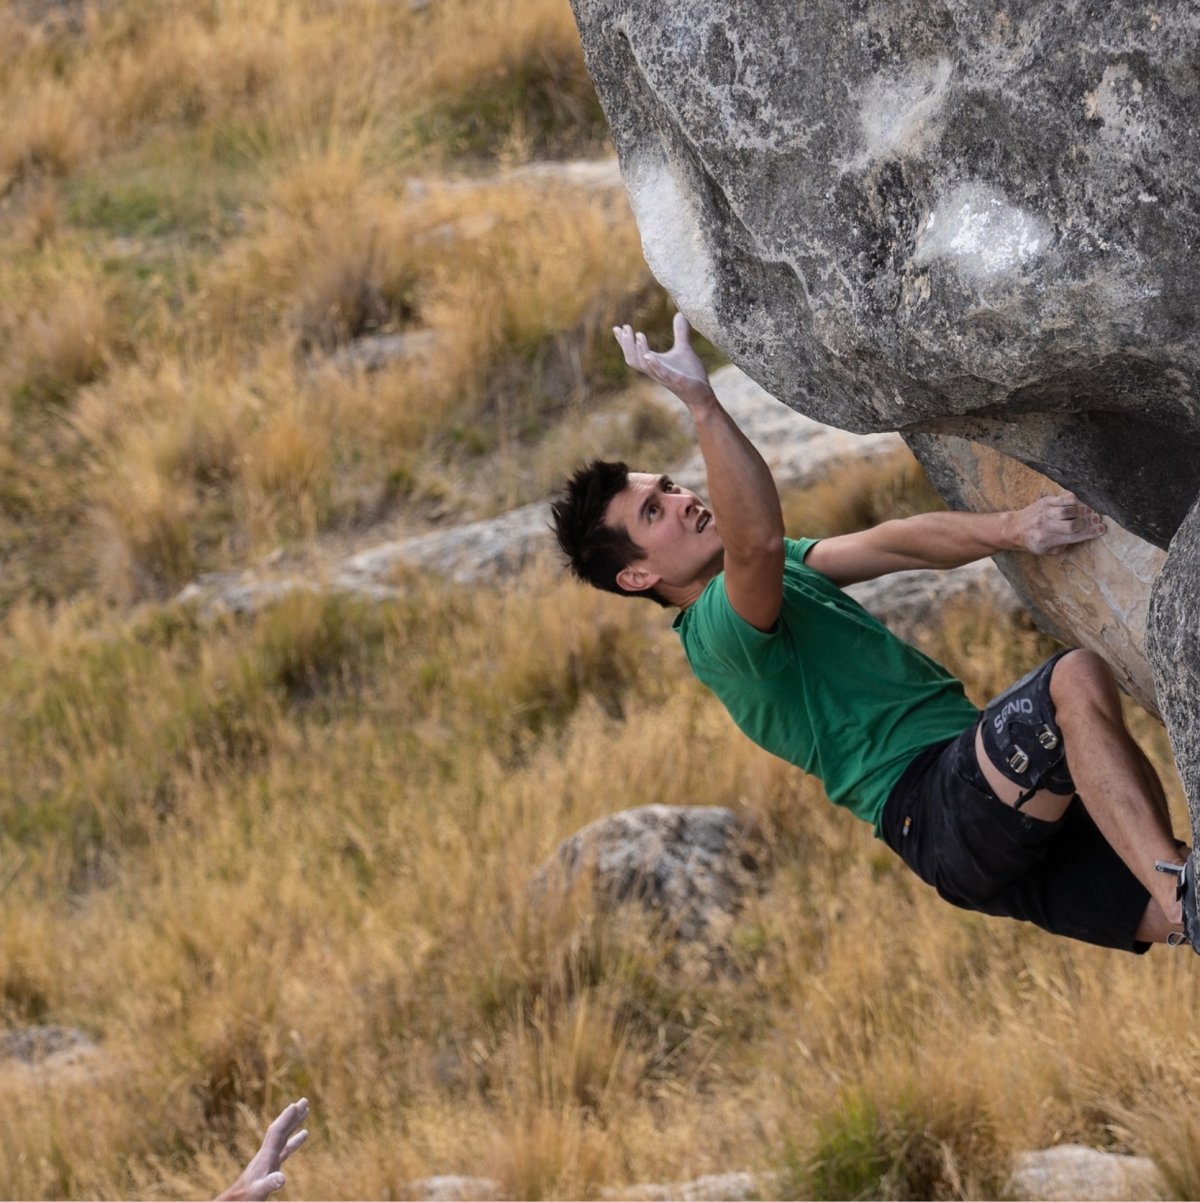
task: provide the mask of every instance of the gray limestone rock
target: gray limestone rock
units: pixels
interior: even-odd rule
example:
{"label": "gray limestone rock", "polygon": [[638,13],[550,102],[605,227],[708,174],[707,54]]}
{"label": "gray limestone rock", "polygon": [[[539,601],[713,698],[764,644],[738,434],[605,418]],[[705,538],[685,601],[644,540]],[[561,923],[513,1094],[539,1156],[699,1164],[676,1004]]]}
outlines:
{"label": "gray limestone rock", "polygon": [[638,1199],[650,1202],[735,1202],[776,1196],[777,1178],[772,1174],[756,1174],[735,1171],[702,1176],[693,1180],[661,1184],[643,1183],[612,1189],[602,1190],[600,1196],[608,1202]]}
{"label": "gray limestone rock", "polygon": [[408,332],[366,335],[352,340],[329,357],[328,365],[340,371],[351,373],[356,372],[373,373],[395,364],[429,356],[436,347],[436,334],[429,330],[413,330]]}
{"label": "gray limestone rock", "polygon": [[498,1199],[505,1196],[499,1183],[493,1179],[458,1175],[442,1175],[409,1182],[404,1186],[403,1197],[426,1202],[483,1202],[490,1199]]}
{"label": "gray limestone rock", "polygon": [[9,1059],[32,1065],[75,1050],[95,1050],[95,1043],[78,1030],[54,1025],[38,1025],[7,1030],[0,1033],[0,1060]]}
{"label": "gray limestone rock", "polygon": [[543,503],[534,503],[495,518],[471,523],[446,531],[441,531],[382,545],[354,555],[342,563],[334,577],[334,584],[352,591],[366,584],[383,582],[400,566],[425,569],[463,584],[471,584],[513,575],[549,548],[549,507]]}
{"label": "gray limestone rock", "polygon": [[725,808],[652,805],[621,811],[593,822],[562,843],[531,881],[531,896],[543,899],[570,893],[580,882],[588,883],[594,897],[607,909],[633,901],[653,914],[676,940],[718,949],[747,896],[763,888],[769,868],[768,850],[753,827]]}
{"label": "gray limestone rock", "polygon": [[1034,1198],[1054,1202],[1085,1198],[1101,1202],[1115,1202],[1122,1199],[1146,1199],[1167,1197],[1167,1185],[1156,1165],[1149,1158],[1109,1153],[1079,1145],[1070,1144],[1019,1154],[1016,1158],[1010,1185],[1010,1195],[1015,1198]]}
{"label": "gray limestone rock", "polygon": [[67,1085],[86,1079],[93,1079],[112,1069],[98,1045],[84,1033],[76,1029],[47,1024],[15,1028],[0,1032],[0,1077],[8,1076],[45,1085],[54,1082]]}
{"label": "gray limestone rock", "polygon": [[[1200,339],[1195,338],[1200,282],[1195,263],[1200,214],[1200,124],[1194,119],[1200,52],[1200,10],[1183,0],[1147,6],[1099,5],[1077,0],[986,6],[959,0],[814,0],[801,6],[782,0],[572,0],[588,66],[608,117],[649,265],[691,321],[768,392],[809,417],[850,430],[903,432],[952,502],[963,503],[979,482],[947,446],[969,440],[1037,473],[1044,487],[1068,487],[1121,528],[1105,541],[1110,564],[1073,555],[1058,578],[1035,582],[1011,561],[1002,566],[1048,629],[1107,654],[1126,686],[1153,708],[1156,682],[1195,818],[1200,826],[1194,713],[1199,713],[1195,536],[1181,528],[1200,491]],[[1147,607],[1155,555],[1173,545],[1147,632]]]}
{"label": "gray limestone rock", "polygon": [[1148,7],[1098,6],[1078,0],[994,7],[957,0],[815,0],[800,7],[785,0],[573,0],[587,62],[608,118],[650,266],[690,319],[767,391],[807,415],[853,431],[934,431],[978,439],[1040,470],[1150,542],[1164,547],[1200,489],[1200,343],[1193,337],[1200,284],[1193,262],[1200,211],[1200,128],[1195,120],[1200,11],[1183,0]]}
{"label": "gray limestone rock", "polygon": [[[900,436],[889,433],[856,435],[797,414],[763,390],[734,365],[720,368],[712,374],[712,385],[726,410],[763,455],[778,485],[804,485],[836,471],[850,462],[881,459],[904,448]],[[697,451],[672,474],[681,483],[707,496],[706,474],[702,455]],[[673,413],[681,411],[680,401],[656,386],[655,393]]]}
{"label": "gray limestone rock", "polygon": [[981,560],[956,569],[944,571],[920,570],[897,573],[847,587],[845,591],[884,623],[898,637],[911,640],[918,632],[934,626],[947,605],[955,603],[983,604],[991,607],[993,613],[1012,621],[1024,610],[1019,598],[992,560]]}
{"label": "gray limestone rock", "polygon": [[1173,538],[1164,566],[1155,583],[1151,597],[1147,640],[1159,705],[1168,729],[1179,774],[1192,809],[1194,846],[1200,846],[1200,616],[1197,612],[1197,595],[1200,588],[1200,497]]}

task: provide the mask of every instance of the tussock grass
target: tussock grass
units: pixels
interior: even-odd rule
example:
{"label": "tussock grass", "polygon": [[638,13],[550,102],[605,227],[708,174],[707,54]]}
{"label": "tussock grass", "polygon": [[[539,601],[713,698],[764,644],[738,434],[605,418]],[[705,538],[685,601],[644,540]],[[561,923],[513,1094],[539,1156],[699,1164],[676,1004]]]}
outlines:
{"label": "tussock grass", "polygon": [[466,0],[454,0],[431,7],[419,36],[429,55],[420,87],[433,103],[421,122],[424,135],[457,151],[498,153],[509,159],[589,151],[604,143],[608,132],[584,64],[569,7],[554,0],[502,0],[485,6]]}
{"label": "tussock grass", "polygon": [[[298,1091],[313,1097],[318,1136],[292,1174],[301,1191],[379,1194],[438,1171],[494,1175],[520,1196],[581,1196],[620,1182],[685,1178],[732,1167],[782,1171],[798,1196],[996,1197],[1013,1150],[1070,1139],[1158,1155],[1187,1181],[1186,1131],[1150,1127],[1196,1070],[1191,963],[1158,950],[1151,965],[949,909],[804,778],[749,745],[690,677],[657,611],[584,590],[543,570],[509,591],[483,595],[416,581],[408,601],[370,608],[302,593],[258,618],[202,629],[181,609],[152,607],[122,633],[95,634],[95,609],[15,610],[5,631],[0,667],[6,694],[27,699],[3,768],[6,924],[0,1002],[6,1021],[82,1023],[122,1069],[87,1086],[105,1117],[80,1146],[73,1142],[90,1112],[0,1102],[9,1147],[81,1146],[64,1179],[0,1157],[3,1189],[182,1195],[214,1187],[254,1142],[254,1119]],[[690,976],[645,923],[596,913],[586,891],[549,910],[534,905],[526,883],[562,837],[622,805],[680,801],[742,809],[766,831],[778,872],[768,893],[748,903],[731,937],[732,976]],[[929,642],[958,652],[974,692],[1042,655],[1039,637],[961,610]]]}
{"label": "tussock grass", "polygon": [[82,257],[68,256],[40,281],[16,340],[23,363],[24,387],[33,399],[65,400],[77,387],[95,380],[103,372],[118,334],[111,308],[111,289],[93,264]]}
{"label": "tussock grass", "polygon": [[[0,99],[10,117],[0,138],[0,173],[15,215],[0,258],[0,286],[9,302],[0,318],[5,536],[21,557],[0,588],[0,609],[21,597],[70,595],[92,585],[120,603],[164,596],[198,571],[230,565],[284,542],[370,520],[404,506],[443,511],[458,479],[486,477],[489,489],[454,507],[473,517],[537,496],[566,469],[567,446],[545,436],[570,423],[592,385],[610,388],[617,375],[606,329],[618,316],[657,308],[625,204],[539,183],[444,188],[435,178],[462,154],[503,158],[599,149],[603,132],[568,7],[553,0],[434,5],[212,2],[199,7],[169,1],[97,6],[72,19],[35,25],[23,9],[6,12]],[[357,339],[414,330],[414,351],[374,374],[323,366]]]}
{"label": "tussock grass", "polygon": [[24,97],[4,123],[4,129],[0,136],[0,178],[7,188],[40,174],[63,176],[69,174],[83,158],[88,132],[86,121],[78,101],[63,84],[44,80],[31,94]]}
{"label": "tussock grass", "polygon": [[[401,600],[377,607],[301,591],[258,616],[206,624],[165,598],[191,576],[394,513],[417,526],[434,514],[476,516],[540,497],[585,453],[668,460],[681,451],[679,428],[633,394],[605,403],[629,377],[607,331],[618,317],[664,332],[671,316],[647,277],[625,202],[537,181],[473,179],[492,165],[599,148],[604,138],[565,2],[454,0],[432,5],[160,0],[87,6],[35,27],[26,5],[0,11],[0,183],[6,220],[0,230],[0,705],[0,1025],[71,1024],[100,1041],[101,1057],[53,1077],[0,1065],[0,1194],[31,1197],[197,1196],[228,1183],[283,1100],[311,1097],[315,1140],[288,1172],[296,1196],[393,1196],[433,1173],[491,1174],[515,1197],[589,1196],[608,1186],[746,1168],[777,1171],[798,1196],[989,1196],[999,1191],[1012,1151],[1070,1139],[1154,1155],[1185,1197],[1197,1180],[1187,1099],[1199,1063],[1191,960],[1155,951],[1149,965],[948,909],[806,779],[748,744],[688,673],[660,611],[581,589],[544,564],[504,591],[468,591],[412,575]],[[676,953],[644,919],[598,912],[588,889],[541,905],[527,884],[561,839],[615,809],[652,802],[731,806],[764,831],[777,875],[735,922],[719,973]],[[784,498],[795,531],[829,535],[936,504],[903,456]],[[983,700],[1044,657],[1051,645],[1028,626],[962,607],[922,641]],[[406,354],[371,372],[341,356],[377,334],[412,335]],[[1162,728],[1130,714],[1183,812]]]}

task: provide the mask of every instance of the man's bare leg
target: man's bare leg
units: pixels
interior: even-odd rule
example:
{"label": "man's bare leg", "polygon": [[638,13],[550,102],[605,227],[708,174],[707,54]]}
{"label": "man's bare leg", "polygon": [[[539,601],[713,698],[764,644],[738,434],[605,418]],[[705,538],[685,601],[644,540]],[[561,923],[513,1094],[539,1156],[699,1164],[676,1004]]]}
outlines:
{"label": "man's bare leg", "polygon": [[[1049,688],[1078,795],[1103,836],[1148,891],[1152,900],[1142,923],[1148,934],[1138,938],[1154,939],[1150,932],[1181,930],[1181,907],[1176,897],[1177,877],[1156,871],[1155,861],[1180,862],[1180,845],[1173,834],[1160,781],[1126,729],[1118,693],[1109,666],[1092,651],[1076,650],[1064,656],[1054,667]],[[1008,805],[1014,804],[1023,790],[1005,777],[984,753],[981,735],[977,735],[976,749],[981,770],[998,797]],[[1027,801],[1022,811],[1033,817],[1054,821],[1064,813],[1071,797],[1042,790]]]}
{"label": "man's bare leg", "polygon": [[1176,936],[1183,930],[1180,924],[1169,921],[1162,911],[1157,902],[1152,898],[1148,903],[1134,936],[1138,942],[1155,943],[1166,943],[1169,936]]}

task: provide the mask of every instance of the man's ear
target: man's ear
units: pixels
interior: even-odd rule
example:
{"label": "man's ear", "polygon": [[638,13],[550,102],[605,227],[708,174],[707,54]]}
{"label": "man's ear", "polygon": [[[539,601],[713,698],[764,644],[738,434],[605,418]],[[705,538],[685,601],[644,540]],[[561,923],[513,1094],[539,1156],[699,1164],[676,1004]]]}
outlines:
{"label": "man's ear", "polygon": [[615,578],[618,585],[628,592],[641,592],[652,588],[661,580],[661,576],[635,565],[630,565],[620,569]]}

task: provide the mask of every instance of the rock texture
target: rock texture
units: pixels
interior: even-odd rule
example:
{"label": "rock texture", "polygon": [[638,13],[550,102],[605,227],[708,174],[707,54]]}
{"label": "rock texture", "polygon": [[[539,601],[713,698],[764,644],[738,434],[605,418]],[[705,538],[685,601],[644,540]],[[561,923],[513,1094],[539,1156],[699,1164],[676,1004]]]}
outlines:
{"label": "rock texture", "polygon": [[95,1042],[78,1030],[54,1025],[36,1025],[0,1031],[0,1075],[44,1085],[52,1081],[70,1083],[82,1077],[94,1077],[103,1071],[105,1066],[101,1051]]}
{"label": "rock texture", "polygon": [[1091,1199],[1095,1202],[1116,1202],[1123,1199],[1146,1199],[1166,1197],[1168,1187],[1156,1165],[1149,1158],[1115,1154],[1070,1144],[1017,1155],[1010,1186],[1011,1197],[1043,1199],[1047,1202],[1066,1202],[1073,1199]]}
{"label": "rock texture", "polygon": [[[1121,528],[1109,518],[1109,532],[1101,538],[1076,547],[1059,558],[1004,554],[995,560],[1041,626],[1064,641],[1089,647],[1106,657],[1124,687],[1152,712],[1158,712],[1154,676],[1145,653],[1151,589],[1167,557],[1164,551]],[[1050,480],[1012,459],[981,444],[954,437],[919,436],[912,440],[934,484],[954,508],[980,511],[1023,505],[1044,494],[1059,491]]]}
{"label": "rock texture", "polygon": [[[649,265],[691,321],[769,392],[807,416],[853,431],[901,430],[956,503],[1010,503],[1009,480],[985,460],[957,454],[951,440],[981,443],[1074,492],[1122,528],[1092,555],[1072,555],[1070,569],[1018,584],[1040,618],[1061,636],[1103,650],[1134,694],[1154,707],[1156,685],[1185,779],[1195,823],[1200,829],[1199,720],[1195,538],[1181,527],[1200,493],[1200,339],[1195,338],[1200,286],[1195,260],[1200,214],[1200,124],[1195,121],[1200,10],[1183,0],[1145,6],[1103,6],[1076,0],[986,6],[959,0],[816,0],[800,7],[785,0],[572,0],[587,62],[606,110]],[[1167,545],[1182,564],[1167,568],[1146,626],[1150,582]],[[1004,480],[999,499],[979,485]]]}
{"label": "rock texture", "polygon": [[718,807],[684,807],[652,805],[622,811],[589,824],[561,844],[530,885],[534,895],[542,898],[570,893],[579,883],[586,883],[606,908],[633,901],[652,913],[676,939],[718,949],[747,896],[762,889],[769,869],[767,848],[755,832],[729,810]]}
{"label": "rock texture", "polygon": [[1165,564],[1155,583],[1151,599],[1148,642],[1159,704],[1171,738],[1174,757],[1191,809],[1195,839],[1193,845],[1200,847],[1200,617],[1196,598],[1200,589],[1200,497],[1173,538]]}
{"label": "rock texture", "polygon": [[1146,540],[1164,548],[1200,489],[1200,345],[1193,336],[1200,284],[1192,259],[1200,213],[1200,128],[1194,120],[1200,13],[1184,0],[1148,6],[1099,6],[1079,0],[998,6],[917,0],[816,0],[799,8],[788,0],[573,0],[588,65],[606,111],[651,268],[691,320],[769,392],[801,412],[852,431],[929,430],[976,438],[1040,469]]}
{"label": "rock texture", "polygon": [[920,631],[931,629],[948,605],[962,603],[991,606],[993,614],[1011,621],[1024,611],[1019,598],[992,560],[983,560],[948,571],[913,571],[898,573],[847,587],[845,591],[884,623],[897,636],[911,641]]}
{"label": "rock texture", "polygon": [[639,1199],[650,1202],[736,1202],[773,1196],[772,1191],[777,1185],[777,1180],[773,1174],[756,1175],[746,1172],[728,1172],[706,1175],[692,1180],[661,1184],[641,1183],[620,1188],[601,1190],[601,1198],[612,1201]]}
{"label": "rock texture", "polygon": [[[750,440],[761,451],[780,487],[804,485],[855,461],[881,459],[903,449],[903,440],[892,432],[858,436],[791,411],[733,365],[715,370],[711,381],[724,406]],[[679,482],[707,495],[706,474],[702,457],[698,451],[672,473]],[[680,413],[679,401],[656,385],[654,393],[672,413]]]}

